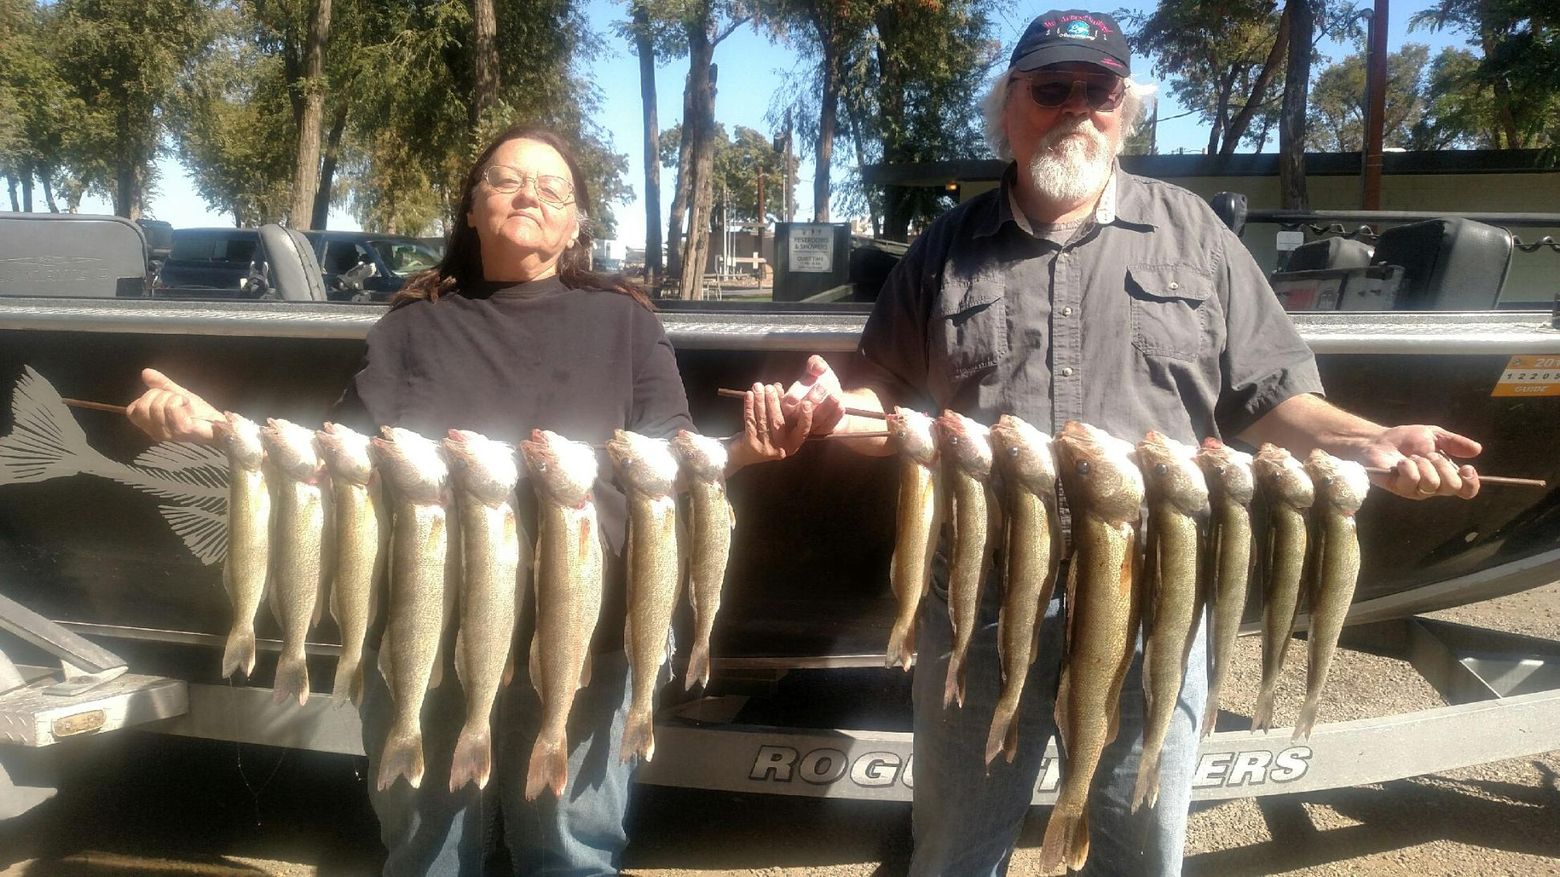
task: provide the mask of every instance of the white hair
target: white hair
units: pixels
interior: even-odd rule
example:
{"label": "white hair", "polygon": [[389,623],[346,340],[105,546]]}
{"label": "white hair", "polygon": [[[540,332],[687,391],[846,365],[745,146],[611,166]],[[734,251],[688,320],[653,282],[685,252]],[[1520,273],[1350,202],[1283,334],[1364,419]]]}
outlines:
{"label": "white hair", "polygon": [[[1011,83],[1022,76],[1019,71],[1009,69],[996,77],[982,103],[986,139],[994,154],[1000,159],[1006,161],[1013,160],[1011,148],[1003,123]],[[1143,120],[1146,105],[1156,92],[1158,87],[1147,83],[1139,83],[1127,78],[1122,113],[1122,135],[1117,151],[1132,137]]]}

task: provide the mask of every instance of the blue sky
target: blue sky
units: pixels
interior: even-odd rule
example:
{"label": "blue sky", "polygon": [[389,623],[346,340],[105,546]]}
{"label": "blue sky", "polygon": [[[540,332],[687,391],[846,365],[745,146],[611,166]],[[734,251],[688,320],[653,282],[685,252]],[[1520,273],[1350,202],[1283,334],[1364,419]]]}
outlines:
{"label": "blue sky", "polygon": [[[632,48],[609,31],[614,23],[626,17],[626,5],[618,0],[589,0],[586,12],[593,28],[602,34],[603,52],[587,68],[603,94],[597,121],[612,138],[614,149],[627,155],[635,201],[615,206],[619,238],[636,247],[644,242],[644,224],[639,68]],[[798,70],[798,57],[786,47],[773,44],[749,27],[738,31],[716,48],[715,59],[721,71],[715,116],[730,132],[737,124],[771,133],[766,117],[773,95],[787,74]],[[160,162],[161,180],[149,207],[150,214],[180,227],[231,224],[231,218],[208,208],[193,189],[187,172],[172,156]],[[1412,14],[1434,4],[1429,0],[1398,0],[1390,10],[1388,44],[1393,52],[1409,41],[1429,43],[1433,55],[1442,46],[1464,44],[1461,34],[1407,30]],[[682,57],[659,66],[657,77],[659,121],[664,130],[679,122],[687,60]],[[1206,144],[1208,129],[1191,116],[1161,122],[1158,134],[1159,150],[1166,153],[1181,148],[1199,152]],[[1032,18],[1057,4],[1022,0],[999,12],[995,27],[1007,53]],[[797,146],[802,153],[796,208],[798,217],[811,216],[813,168],[805,146]],[[1161,85],[1160,117],[1165,118],[1184,112],[1153,75],[1145,60],[1135,59],[1136,79]],[[356,229],[354,219],[337,209],[330,217],[331,228]],[[1336,60],[1354,51],[1353,45],[1333,44],[1323,46],[1322,53]],[[662,169],[663,223],[675,172]],[[102,199],[87,198],[82,212],[111,212],[111,205]],[[1138,0],[1123,4],[1128,9],[1149,11],[1157,4]],[[1121,0],[1111,0],[1112,8],[1121,8]],[[1369,0],[1356,0],[1368,9]]]}

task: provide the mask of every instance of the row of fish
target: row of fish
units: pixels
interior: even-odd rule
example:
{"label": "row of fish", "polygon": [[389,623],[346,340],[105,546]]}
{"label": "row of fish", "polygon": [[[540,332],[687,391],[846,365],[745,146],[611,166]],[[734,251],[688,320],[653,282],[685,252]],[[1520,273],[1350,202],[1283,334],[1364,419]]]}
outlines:
{"label": "row of fish", "polygon": [[[395,705],[377,780],[382,790],[403,775],[416,788],[425,773],[420,716],[426,690],[440,684],[445,631],[455,627],[454,661],[468,711],[453,756],[449,788],[486,785],[492,769],[490,716],[500,688],[513,676],[512,642],[520,613],[535,613],[527,667],[542,704],[541,727],[528,765],[526,795],[535,799],[545,788],[560,796],[567,784],[567,723],[576,691],[590,681],[590,647],[602,604],[605,564],[593,495],[599,466],[595,448],[539,429],[518,448],[469,431],[451,430],[441,443],[396,427],[373,439],[334,423],[316,431],[276,418],[262,426],[230,412],[214,429],[229,458],[229,546],[223,578],[236,615],[223,657],[223,675],[255,668],[255,615],[266,600],[281,625],[283,642],[274,685],[277,700],[307,701],[309,690],[304,642],[327,600],[343,636],[332,699],[360,703],[364,641],[381,599],[387,600],[379,663]],[[720,441],[684,431],[671,441],[619,430],[605,446],[629,504],[628,609],[624,638],[631,671],[632,702],[623,736],[622,758],[653,757],[653,700],[686,570],[696,629],[686,677],[688,686],[708,681],[710,644],[735,521],[723,486],[727,452]],[[518,522],[514,501],[521,480],[533,485],[540,515],[534,546]],[[687,541],[682,540],[677,493],[685,485],[689,493]],[[388,592],[377,589],[388,564]]]}
{"label": "row of fish", "polygon": [[1017,753],[1017,710],[1037,647],[1042,614],[1056,585],[1061,547],[1060,501],[1070,510],[1073,553],[1067,579],[1067,641],[1054,715],[1067,761],[1063,784],[1045,836],[1041,863],[1048,869],[1081,867],[1088,853],[1087,797],[1102,753],[1117,733],[1119,700],[1140,630],[1143,638],[1144,741],[1132,808],[1155,806],[1161,749],[1170,730],[1196,632],[1205,612],[1210,615],[1208,706],[1201,733],[1210,732],[1230,665],[1253,563],[1252,499],[1260,486],[1269,518],[1261,564],[1266,607],[1262,693],[1254,728],[1271,724],[1273,692],[1292,632],[1301,591],[1308,581],[1312,627],[1306,701],[1295,729],[1297,739],[1309,735],[1359,571],[1359,547],[1353,517],[1370,485],[1363,467],[1316,450],[1302,463],[1281,448],[1265,444],[1254,458],[1209,438],[1200,450],[1151,431],[1136,446],[1089,425],[1070,421],[1054,439],[1011,414],[988,428],[952,411],[935,418],[898,408],[887,419],[890,440],[899,450],[901,476],[897,539],[890,573],[899,608],[886,653],[889,666],[911,667],[918,604],[930,585],[931,559],[944,521],[951,523],[947,601],[954,634],[943,704],[963,706],[966,656],[977,621],[980,594],[1000,538],[1006,587],[997,628],[1003,678],[986,748],[986,762]]}

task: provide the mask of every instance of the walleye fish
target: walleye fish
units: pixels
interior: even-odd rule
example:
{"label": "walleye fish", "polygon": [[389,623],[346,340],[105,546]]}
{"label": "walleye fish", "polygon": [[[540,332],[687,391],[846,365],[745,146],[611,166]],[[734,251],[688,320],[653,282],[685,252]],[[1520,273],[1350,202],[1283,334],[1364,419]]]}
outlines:
{"label": "walleye fish", "polygon": [[448,467],[439,444],[406,429],[383,427],[382,436],[371,439],[381,474],[393,490],[394,516],[390,548],[390,583],[387,621],[380,647],[380,664],[395,702],[392,723],[380,761],[377,783],[382,792],[403,775],[414,789],[420,786],[425,770],[420,713],[439,653],[445,617],[446,570],[450,527],[447,510]]}
{"label": "walleye fish", "polygon": [[1233,449],[1212,437],[1205,439],[1196,459],[1203,470],[1211,498],[1212,514],[1207,548],[1209,556],[1206,598],[1211,606],[1208,648],[1210,663],[1206,713],[1201,728],[1201,736],[1206,737],[1212,732],[1218,715],[1222,685],[1229,672],[1246,601],[1251,572],[1252,538],[1250,507],[1255,487],[1251,455]]}
{"label": "walleye fish", "polygon": [[736,524],[734,512],[727,497],[725,483],[726,449],[718,440],[681,429],[670,445],[685,474],[689,493],[689,530],[688,589],[694,617],[694,638],[685,675],[685,690],[708,683],[712,632],[719,608],[733,531]]}
{"label": "walleye fish", "polygon": [[522,559],[530,550],[521,546],[513,496],[520,474],[514,446],[469,431],[450,430],[444,444],[451,471],[460,521],[459,532],[463,560],[459,582],[459,627],[455,649],[455,666],[465,694],[466,718],[454,751],[449,783],[452,793],[474,780],[484,789],[492,774],[491,716],[511,652],[516,618],[518,577]]}
{"label": "walleye fish", "polygon": [[568,780],[567,722],[577,689],[589,683],[591,639],[600,613],[604,573],[602,547],[597,514],[591,492],[599,469],[593,448],[546,431],[534,430],[532,439],[521,444],[526,467],[535,485],[540,508],[540,531],[535,579],[535,629],[530,648],[530,676],[543,704],[541,726],[529,761],[525,797],[534,801],[545,788],[561,798]]}
{"label": "walleye fish", "polygon": [[1016,756],[1019,730],[1015,718],[1031,664],[1038,650],[1038,639],[1045,608],[1051,599],[1058,565],[1057,473],[1052,438],[1014,415],[1002,415],[991,431],[994,458],[1007,484],[1006,562],[1005,591],[999,622],[999,647],[1002,664],[1003,683],[986,746],[986,761],[988,765],[1003,753],[1010,764]]}
{"label": "walleye fish", "polygon": [[1316,448],[1307,459],[1304,467],[1315,485],[1316,500],[1312,507],[1312,518],[1317,540],[1315,573],[1311,581],[1309,601],[1311,623],[1308,644],[1307,696],[1295,726],[1293,737],[1295,741],[1308,739],[1314,725],[1329,669],[1346,616],[1351,605],[1360,567],[1360,549],[1355,517],[1371,485],[1363,465],[1350,461],[1345,461]]}
{"label": "walleye fish", "polygon": [[306,704],[309,693],[305,646],[309,631],[319,621],[325,584],[325,525],[327,513],[323,482],[324,468],[315,443],[314,431],[284,420],[270,418],[260,432],[275,493],[270,552],[272,607],[282,627],[283,642],[273,686],[277,703],[295,697],[300,705]]}
{"label": "walleye fish", "polygon": [[342,634],[342,653],[338,660],[332,699],[338,705],[349,701],[359,705],[363,691],[362,654],[367,631],[377,608],[376,585],[384,568],[388,530],[379,477],[371,459],[369,438],[340,424],[326,423],[315,437],[331,477],[334,524],[334,567],[330,597],[331,612]]}
{"label": "walleye fish", "polygon": [[1132,808],[1136,812],[1144,803],[1153,808],[1158,797],[1160,754],[1175,715],[1191,649],[1203,609],[1199,584],[1201,529],[1209,514],[1209,493],[1203,473],[1195,462],[1196,449],[1151,430],[1137,447],[1139,464],[1145,483],[1149,512],[1146,558],[1147,568],[1142,587],[1145,610],[1143,680],[1146,703],[1144,738]]}
{"label": "walleye fish", "polygon": [[1306,513],[1315,498],[1313,484],[1300,462],[1286,450],[1270,444],[1263,444],[1255,458],[1253,466],[1256,479],[1266,501],[1268,520],[1263,565],[1264,611],[1261,684],[1251,730],[1266,730],[1271,727],[1275,690],[1289,645],[1296,615],[1308,544]]}
{"label": "walleye fish", "polygon": [[898,665],[907,671],[912,667],[916,638],[916,624],[920,602],[930,586],[932,563],[943,515],[942,479],[933,429],[934,419],[913,410],[897,407],[886,418],[890,440],[898,450],[900,475],[895,542],[890,571],[892,589],[897,599],[898,609],[890,636],[886,656],[886,667]]}
{"label": "walleye fish", "polygon": [[1137,577],[1137,539],[1145,483],[1134,461],[1134,446],[1092,426],[1068,421],[1056,439],[1058,470],[1072,515],[1075,550],[1068,577],[1069,617],[1067,659],[1058,690],[1055,715],[1066,759],[1062,787],[1048,823],[1042,847],[1041,868],[1048,873],[1062,867],[1081,869],[1089,851],[1087,804],[1092,781],[1104,749],[1118,734],[1120,693],[1134,654],[1140,607]]}
{"label": "walleye fish", "polygon": [[648,762],[654,757],[654,698],[662,669],[667,660],[669,631],[679,595],[680,575],[676,488],[679,466],[668,441],[617,429],[606,448],[627,495],[629,516],[627,548],[628,586],[624,641],[631,669],[632,698],[623,730],[621,758],[626,761],[636,754]]}
{"label": "walleye fish", "polygon": [[237,414],[226,412],[224,420],[212,425],[229,459],[228,538],[223,574],[224,584],[234,610],[234,622],[224,651],[222,670],[225,679],[241,669],[247,676],[252,674],[256,659],[255,618],[264,596],[268,573],[269,528],[271,503],[259,425]]}
{"label": "walleye fish", "polygon": [[944,693],[944,707],[956,702],[962,709],[965,689],[964,661],[977,624],[982,583],[990,563],[999,510],[991,482],[992,454],[988,429],[955,412],[946,411],[937,421],[941,438],[939,445],[953,507],[954,536],[948,583],[949,611],[954,633]]}

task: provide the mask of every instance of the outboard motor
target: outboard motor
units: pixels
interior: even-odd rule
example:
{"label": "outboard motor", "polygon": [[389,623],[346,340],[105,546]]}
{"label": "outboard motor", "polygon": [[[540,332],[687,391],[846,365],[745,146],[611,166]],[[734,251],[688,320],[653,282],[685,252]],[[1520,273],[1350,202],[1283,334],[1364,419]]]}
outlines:
{"label": "outboard motor", "polygon": [[1394,309],[1476,311],[1494,308],[1509,268],[1513,247],[1511,233],[1505,229],[1458,217],[1419,222],[1392,228],[1380,233],[1372,264],[1401,266],[1404,272]]}

